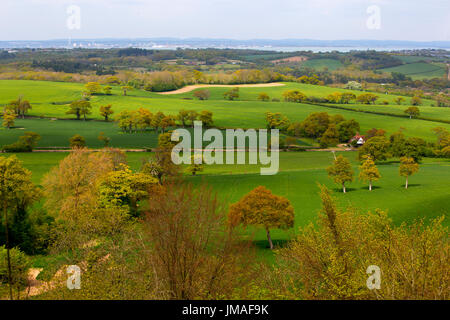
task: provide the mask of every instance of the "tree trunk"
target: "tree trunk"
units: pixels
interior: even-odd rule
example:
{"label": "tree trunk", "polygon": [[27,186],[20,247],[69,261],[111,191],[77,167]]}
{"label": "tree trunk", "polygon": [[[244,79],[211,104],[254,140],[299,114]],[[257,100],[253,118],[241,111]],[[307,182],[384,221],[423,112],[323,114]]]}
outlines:
{"label": "tree trunk", "polygon": [[408,187],[408,175],[406,178],[405,189],[409,188]]}
{"label": "tree trunk", "polygon": [[345,183],[342,183],[343,193],[346,193],[346,190]]}
{"label": "tree trunk", "polygon": [[12,281],[11,274],[12,276],[11,265],[10,254],[9,241],[8,218],[6,200],[4,203],[4,208],[5,228],[6,246],[7,254],[7,258],[8,274],[8,278],[9,290],[10,300],[13,300],[12,285]]}
{"label": "tree trunk", "polygon": [[266,232],[270,247],[271,251],[273,249],[273,245],[272,240],[271,238],[269,229],[266,229]]}
{"label": "tree trunk", "polygon": [[369,181],[369,191],[372,191],[372,181]]}

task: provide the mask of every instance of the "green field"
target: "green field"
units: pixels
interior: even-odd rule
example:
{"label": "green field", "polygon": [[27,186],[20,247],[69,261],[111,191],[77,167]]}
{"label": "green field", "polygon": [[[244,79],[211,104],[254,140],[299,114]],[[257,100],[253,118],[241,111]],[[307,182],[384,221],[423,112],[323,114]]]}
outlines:
{"label": "green field", "polygon": [[413,80],[417,80],[429,78],[442,77],[446,74],[446,70],[443,64],[430,63],[420,62],[414,62],[408,63],[403,65],[390,68],[381,69],[381,71],[386,72],[396,72],[404,74],[411,77]]}
{"label": "green field", "polygon": [[309,59],[301,63],[302,65],[303,66],[311,68],[318,70],[324,70],[326,67],[329,71],[333,71],[338,69],[342,67],[343,65],[339,60],[333,59],[328,59],[324,58],[322,59]]}
{"label": "green field", "polygon": [[[378,208],[386,210],[396,223],[409,222],[417,218],[430,218],[442,215],[448,215],[450,206],[450,189],[445,187],[450,179],[450,160],[436,159],[425,159],[421,164],[420,171],[410,178],[410,188],[404,190],[404,179],[398,175],[398,162],[394,160],[382,163],[378,165],[382,177],[380,181],[376,182],[374,190],[369,192],[366,185],[356,180],[350,184],[346,194],[341,193],[339,188],[327,177],[326,168],[333,161],[333,155],[329,152],[281,152],[280,157],[280,172],[273,176],[261,176],[259,173],[260,165],[219,165],[205,166],[204,172],[195,177],[187,176],[187,180],[195,184],[206,183],[212,186],[222,199],[230,203],[237,201],[245,194],[257,186],[262,185],[266,186],[276,194],[287,197],[293,204],[295,211],[295,229],[314,220],[320,208],[317,183],[322,183],[334,190],[340,206],[353,206],[364,212]],[[33,153],[16,155],[24,162],[24,166],[33,171],[33,179],[34,183],[40,183],[45,173],[67,155],[67,153]],[[129,165],[134,169],[139,169],[143,158],[151,157],[151,153],[127,153]],[[342,154],[350,159],[356,174],[358,170],[357,152],[343,152]],[[278,230],[273,232],[274,240],[282,240],[291,236],[292,230],[287,232]],[[261,231],[256,231],[256,240],[265,244],[265,233]]]}
{"label": "green field", "polygon": [[[286,83],[285,86],[258,88],[240,88],[241,98],[237,101],[223,101],[223,93],[229,89],[220,87],[210,88],[211,96],[209,101],[186,100],[192,96],[192,92],[173,95],[164,95],[138,90],[131,91],[128,96],[121,95],[120,89],[115,87],[111,96],[101,95],[92,97],[93,113],[89,116],[96,121],[77,121],[71,116],[65,114],[69,102],[78,99],[83,88],[82,84],[35,81],[6,81],[0,81],[0,104],[5,104],[21,95],[30,101],[33,107],[28,115],[37,117],[42,116],[55,118],[17,119],[14,129],[0,129],[0,145],[12,143],[26,131],[35,131],[43,136],[38,147],[67,147],[69,138],[76,134],[82,134],[86,139],[89,147],[101,147],[101,143],[97,138],[101,131],[110,137],[112,146],[126,148],[137,148],[154,147],[158,139],[155,133],[123,134],[114,122],[107,123],[101,120],[98,109],[101,105],[112,104],[116,114],[122,110],[144,107],[149,109],[153,112],[162,111],[168,114],[176,114],[180,109],[209,110],[213,112],[216,126],[234,128],[265,128],[265,112],[281,112],[292,121],[301,121],[314,112],[327,112],[333,115],[340,114],[349,119],[355,119],[360,123],[362,133],[374,127],[384,129],[390,134],[404,127],[406,136],[417,136],[433,142],[435,137],[431,129],[439,125],[450,130],[450,124],[416,119],[409,120],[403,112],[407,105],[401,106],[393,105],[394,95],[380,95],[379,101],[388,100],[391,105],[339,105],[340,108],[348,108],[401,115],[405,117],[394,117],[306,104],[279,102],[265,102],[257,101],[257,97],[260,92],[266,92],[272,97],[280,99],[285,90],[297,89],[308,95],[325,96],[336,91],[345,92],[350,90],[295,83]],[[435,119],[450,120],[450,109],[430,107],[432,100],[423,99],[425,105],[420,107],[421,116]]]}

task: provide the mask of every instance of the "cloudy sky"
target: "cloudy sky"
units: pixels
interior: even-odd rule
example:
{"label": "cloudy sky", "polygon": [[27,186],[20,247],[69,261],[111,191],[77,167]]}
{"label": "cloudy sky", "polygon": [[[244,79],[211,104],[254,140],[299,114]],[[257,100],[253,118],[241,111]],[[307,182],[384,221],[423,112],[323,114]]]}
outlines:
{"label": "cloudy sky", "polygon": [[[450,0],[253,0],[0,0],[0,40],[39,40],[71,38],[95,38],[190,37],[248,39],[260,38],[271,39],[299,38],[331,40],[344,39],[413,40],[421,41],[450,40]],[[77,9],[67,10],[74,5],[80,9],[79,20],[77,14]]]}

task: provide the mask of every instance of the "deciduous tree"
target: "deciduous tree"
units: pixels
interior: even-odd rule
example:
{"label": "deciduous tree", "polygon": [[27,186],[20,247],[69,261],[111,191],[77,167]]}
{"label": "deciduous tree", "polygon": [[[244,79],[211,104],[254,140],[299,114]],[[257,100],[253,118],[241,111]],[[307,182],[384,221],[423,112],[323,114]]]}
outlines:
{"label": "deciduous tree", "polygon": [[342,187],[343,193],[346,193],[346,188],[345,183],[353,181],[353,170],[349,160],[340,154],[334,161],[332,166],[328,167],[327,170],[329,177],[333,179],[336,184],[340,184]]}

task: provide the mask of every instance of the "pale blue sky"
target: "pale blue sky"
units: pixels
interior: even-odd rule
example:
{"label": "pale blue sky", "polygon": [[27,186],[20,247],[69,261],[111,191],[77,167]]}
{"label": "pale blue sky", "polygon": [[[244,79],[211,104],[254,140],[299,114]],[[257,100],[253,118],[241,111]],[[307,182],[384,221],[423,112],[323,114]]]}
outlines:
{"label": "pale blue sky", "polygon": [[[332,40],[339,39],[415,40],[417,41],[450,40],[450,0],[269,0],[27,0],[0,0],[0,40],[42,40],[68,38],[86,38],[193,37],[244,39],[260,38],[273,39],[300,38]],[[77,30],[68,30],[66,23],[68,16],[66,10],[69,5],[78,5],[81,10],[81,28]],[[365,25],[369,15],[366,11],[370,5],[377,5],[380,9],[380,29],[370,29]]]}

